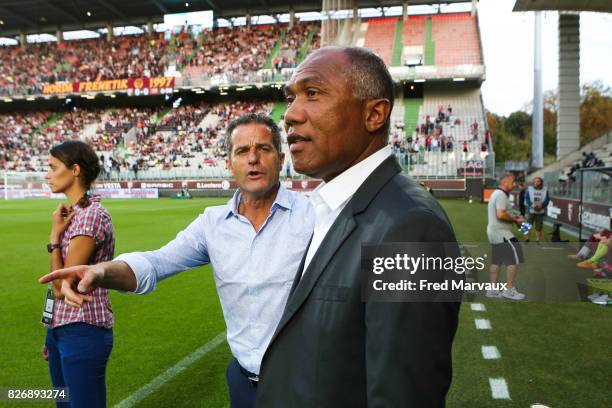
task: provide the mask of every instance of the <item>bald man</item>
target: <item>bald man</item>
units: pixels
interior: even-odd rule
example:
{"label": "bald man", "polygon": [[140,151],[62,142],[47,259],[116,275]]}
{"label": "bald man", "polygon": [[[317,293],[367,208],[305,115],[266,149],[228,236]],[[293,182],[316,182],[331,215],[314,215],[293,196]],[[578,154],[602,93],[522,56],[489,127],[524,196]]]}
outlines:
{"label": "bald man", "polygon": [[521,215],[511,215],[512,208],[509,198],[509,194],[516,185],[515,175],[507,174],[501,178],[498,189],[491,196],[488,203],[488,217],[487,234],[492,250],[490,273],[490,281],[494,284],[498,284],[499,274],[502,266],[506,264],[507,272],[507,279],[506,288],[502,290],[487,290],[486,296],[493,298],[505,298],[513,300],[523,300],[526,296],[515,289],[514,283],[518,270],[518,265],[524,261],[521,247],[512,230],[513,225],[520,226],[524,219]]}

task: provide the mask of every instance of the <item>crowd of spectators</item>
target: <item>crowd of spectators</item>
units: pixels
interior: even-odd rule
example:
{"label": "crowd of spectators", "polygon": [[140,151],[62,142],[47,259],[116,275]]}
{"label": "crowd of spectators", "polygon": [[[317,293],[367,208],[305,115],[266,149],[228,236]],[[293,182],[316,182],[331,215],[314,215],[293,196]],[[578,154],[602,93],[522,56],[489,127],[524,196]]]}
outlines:
{"label": "crowd of spectators", "polygon": [[[86,125],[95,123],[99,121],[102,113],[100,109],[74,109],[61,114],[56,114],[55,120],[50,120],[54,115],[50,112],[38,112],[23,114],[4,115],[0,118],[0,151],[3,157],[0,161],[0,168],[18,171],[45,171],[46,160],[49,149],[55,144],[67,140],[81,139]],[[103,147],[104,139],[94,136],[90,142],[98,147]]]}
{"label": "crowd of spectators", "polygon": [[598,158],[594,152],[587,153],[582,151],[582,159],[571,166],[565,177],[562,177],[560,181],[564,181],[575,182],[576,180],[577,170],[584,168],[589,168],[602,167],[606,164],[599,158]]}
{"label": "crowd of spectators", "polygon": [[[194,158],[194,152],[202,152],[197,141],[206,138],[200,126],[201,122],[210,110],[206,104],[198,104],[196,105],[186,105],[170,110],[157,124],[149,121],[137,121],[135,125],[136,131],[136,140],[128,140],[128,150],[132,159],[130,169],[135,171],[146,170],[150,168],[157,167],[168,169],[175,167],[190,167],[192,163],[188,160]],[[148,117],[153,118],[153,112]]]}
{"label": "crowd of spectators", "polygon": [[404,130],[405,124],[401,121],[395,121],[391,129],[389,143],[398,159],[402,165],[415,164],[419,161],[423,161],[424,152],[453,152],[454,137],[442,134],[441,127],[430,127],[429,117],[427,117],[426,122],[423,126],[417,127],[414,136],[404,137]]}
{"label": "crowd of spectators", "polygon": [[439,107],[438,113],[433,121],[429,114],[425,116],[425,121],[415,128],[415,139],[409,141],[412,146],[415,153],[420,151],[449,152],[453,152],[454,140],[452,136],[444,134],[444,129],[442,125],[445,122],[449,122],[452,114],[452,107],[449,105],[445,110],[443,106]]}
{"label": "crowd of spectators", "polygon": [[[230,77],[234,79],[246,78],[249,74],[263,68],[269,54],[273,48],[280,31],[276,25],[250,25],[252,26],[228,27],[202,31],[197,37],[197,48],[187,64],[184,75],[200,75],[211,77],[218,75]],[[183,53],[178,62],[188,60]]]}
{"label": "crowd of spectators", "polygon": [[33,132],[44,124],[51,117],[51,112],[39,112],[35,113],[7,115],[0,115],[0,169],[4,169],[16,171],[37,171],[38,157],[42,152],[47,151],[50,145],[50,141],[31,136]]}
{"label": "crowd of spectators", "polygon": [[43,85],[58,82],[73,82],[163,76],[168,61],[165,41],[150,39],[143,35],[116,36],[110,43],[104,38],[55,42],[29,44],[24,48],[17,46],[0,47],[0,95],[13,95],[17,94],[28,95],[41,93]]}
{"label": "crowd of spectators", "polygon": [[[271,106],[268,102],[235,102],[211,105],[205,103],[181,106],[164,113],[161,108],[125,108],[108,110],[94,109],[75,109],[61,113],[43,112],[0,116],[0,169],[19,171],[46,171],[46,162],[49,149],[55,144],[66,140],[77,139],[85,140],[99,152],[104,176],[120,170],[142,171],[152,168],[167,169],[178,167],[223,167],[226,157],[224,145],[225,130],[231,120],[244,113],[270,112]],[[89,123],[98,125],[85,135],[84,130]],[[209,113],[212,119],[203,121]],[[157,116],[163,113],[162,117],[157,121]]]}
{"label": "crowd of spectators", "polygon": [[91,140],[92,145],[96,146],[97,150],[104,151],[111,151],[116,149],[123,141],[128,131],[135,129],[136,142],[142,143],[146,137],[155,132],[155,119],[159,111],[157,108],[129,108],[124,108],[109,110],[105,111],[100,120],[95,135]]}
{"label": "crowd of spectators", "polygon": [[[592,233],[576,254],[569,255],[570,260],[571,259],[580,261],[576,265],[578,268],[590,270],[593,278],[608,279],[612,276],[612,232],[608,229]],[[612,303],[612,295],[597,290],[587,297],[592,303],[600,305],[606,305]]]}
{"label": "crowd of spectators", "polygon": [[[145,35],[134,35],[116,36],[109,43],[105,36],[93,39],[38,43],[29,43],[24,49],[20,45],[0,47],[0,96],[41,94],[44,85],[60,82],[81,82],[101,80],[163,76],[170,63],[175,63],[187,80],[194,75],[212,78],[216,76],[232,81],[248,80],[257,71],[263,68],[280,34],[280,25],[251,25],[247,26],[226,27],[204,30],[195,35],[190,26],[181,28],[180,32],[171,35],[169,42],[161,38],[150,38]],[[312,29],[312,24],[297,22],[294,27],[285,31],[277,57],[273,61],[273,68],[295,67],[302,47]],[[318,48],[320,44],[320,27],[316,29],[311,48]]]}
{"label": "crowd of spectators", "polygon": [[[420,123],[415,129],[415,142],[417,146],[421,146],[426,151],[453,152],[454,142],[453,136],[444,134],[444,124],[450,124],[450,128],[461,125],[461,118],[452,116],[452,105],[445,106],[441,105],[438,108],[438,112],[433,119],[430,115],[426,115],[424,122]],[[487,130],[481,131],[479,123],[475,121],[470,125],[469,132],[469,136],[463,140],[460,147],[463,153],[468,153],[470,149],[468,139],[476,144],[476,147],[483,153],[487,152],[490,147],[490,132]]]}
{"label": "crowd of spectators", "polygon": [[311,49],[315,49],[320,47],[319,43],[320,39],[320,28],[304,22],[297,22],[290,30],[288,27],[282,39],[279,50],[273,61],[273,69],[280,70],[284,68],[294,68],[299,62],[298,60],[302,46],[306,43],[308,37],[312,29],[315,28],[316,32],[312,40]]}
{"label": "crowd of spectators", "polygon": [[431,171],[447,171],[451,169],[443,166],[450,164],[476,163],[482,169],[484,158],[488,155],[490,139],[490,134],[475,121],[469,126],[462,126],[461,118],[453,114],[453,107],[449,104],[439,105],[435,114],[424,114],[415,127],[405,132],[405,124],[401,121],[396,120],[391,126],[389,143],[400,163],[405,166],[410,168],[414,165],[431,163],[436,166],[441,165],[440,169],[432,166]]}
{"label": "crowd of spectators", "polygon": [[[141,141],[128,143],[128,150],[131,157],[130,164],[124,166],[136,172],[156,168],[167,170],[173,168],[184,168],[195,167],[199,169],[206,167],[224,167],[224,163],[227,156],[224,147],[225,130],[231,120],[244,113],[267,111],[271,108],[265,102],[236,102],[229,104],[218,104],[214,105],[202,104],[182,106],[167,113],[156,126],[152,134]],[[212,119],[206,123],[202,122],[209,113]]]}

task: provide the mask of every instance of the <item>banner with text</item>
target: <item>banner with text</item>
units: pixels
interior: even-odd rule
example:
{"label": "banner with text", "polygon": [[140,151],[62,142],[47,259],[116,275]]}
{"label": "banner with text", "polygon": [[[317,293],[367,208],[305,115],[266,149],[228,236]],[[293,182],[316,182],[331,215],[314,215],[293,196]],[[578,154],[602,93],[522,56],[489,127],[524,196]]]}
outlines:
{"label": "banner with text", "polygon": [[93,92],[107,92],[112,91],[125,92],[129,95],[141,96],[142,95],[151,95],[172,93],[175,85],[175,77],[156,77],[154,78],[136,78],[94,81],[90,82],[65,82],[43,85],[43,94],[47,95],[58,94],[67,94]]}

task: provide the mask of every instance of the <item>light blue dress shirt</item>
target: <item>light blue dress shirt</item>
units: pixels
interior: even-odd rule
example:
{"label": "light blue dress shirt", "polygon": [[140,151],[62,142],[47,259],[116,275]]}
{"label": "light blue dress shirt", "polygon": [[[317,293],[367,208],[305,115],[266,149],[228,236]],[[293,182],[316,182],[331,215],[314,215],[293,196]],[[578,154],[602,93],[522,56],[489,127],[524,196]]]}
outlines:
{"label": "light blue dress shirt", "polygon": [[292,283],[314,228],[314,210],[305,195],[289,191],[281,185],[267,218],[258,233],[246,218],[237,212],[241,197],[238,190],[226,205],[209,207],[172,241],[158,250],[123,254],[115,259],[125,261],[136,274],[137,287],[134,293],[144,294],[155,289],[157,282],[188,269],[211,263],[227,329],[227,340],[233,354],[245,369],[258,375],[263,355],[282,315]]}

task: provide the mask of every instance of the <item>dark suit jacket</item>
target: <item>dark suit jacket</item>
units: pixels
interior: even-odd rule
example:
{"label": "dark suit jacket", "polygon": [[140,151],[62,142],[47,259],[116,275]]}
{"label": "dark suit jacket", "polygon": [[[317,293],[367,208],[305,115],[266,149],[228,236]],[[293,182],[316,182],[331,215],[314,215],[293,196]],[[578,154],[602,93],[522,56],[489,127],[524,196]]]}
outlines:
{"label": "dark suit jacket", "polygon": [[456,242],[452,228],[443,210],[427,191],[401,173],[395,157],[387,159],[372,173],[347,204],[325,237],[302,278],[303,260],[283,315],[262,361],[257,398],[257,408],[328,407],[332,408],[387,407],[442,407],[451,381],[451,346],[457,326],[459,303],[401,303],[363,302],[361,295],[360,255],[362,242],[374,243],[389,242]]}

